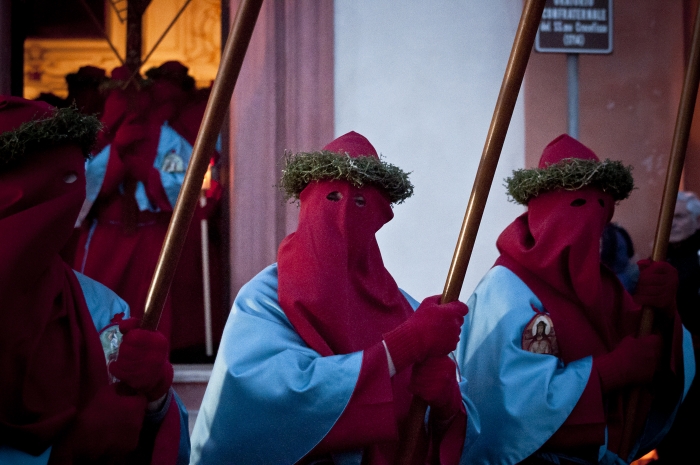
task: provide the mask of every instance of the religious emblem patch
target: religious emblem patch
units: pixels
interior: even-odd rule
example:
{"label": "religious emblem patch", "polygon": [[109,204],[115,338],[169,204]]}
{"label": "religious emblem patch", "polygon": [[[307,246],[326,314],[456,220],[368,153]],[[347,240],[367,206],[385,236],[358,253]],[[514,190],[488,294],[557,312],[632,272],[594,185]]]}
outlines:
{"label": "religious emblem patch", "polygon": [[185,164],[183,158],[172,148],[169,153],[164,157],[161,170],[167,173],[180,173],[185,171]]}
{"label": "religious emblem patch", "polygon": [[[120,318],[115,317],[112,322],[100,331],[99,337],[105,356],[107,367],[114,361],[117,359],[120,344],[121,344],[123,336],[119,329],[119,322]],[[118,380],[110,374],[109,375],[112,384]]]}
{"label": "religious emblem patch", "polygon": [[540,311],[532,304],[535,314],[527,324],[522,335],[522,348],[527,351],[539,354],[545,354],[559,356],[559,351],[553,322],[549,314],[545,311]]}

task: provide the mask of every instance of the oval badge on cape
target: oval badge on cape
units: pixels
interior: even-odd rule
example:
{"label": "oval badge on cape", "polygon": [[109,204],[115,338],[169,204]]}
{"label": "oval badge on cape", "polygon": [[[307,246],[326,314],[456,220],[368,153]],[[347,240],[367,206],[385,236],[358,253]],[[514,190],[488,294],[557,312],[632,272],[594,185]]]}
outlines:
{"label": "oval badge on cape", "polygon": [[528,323],[525,328],[522,335],[522,348],[527,351],[540,354],[559,356],[559,351],[553,321],[547,312],[538,310],[534,305],[532,307],[535,312],[535,314]]}
{"label": "oval badge on cape", "polygon": [[168,173],[181,173],[185,172],[186,168],[185,163],[183,159],[175,150],[172,150],[164,157],[162,165],[162,171]]}
{"label": "oval badge on cape", "polygon": [[[119,325],[118,322],[107,325],[99,334],[99,338],[104,352],[109,374],[109,365],[117,359],[120,344],[121,344],[123,336],[119,329]],[[112,383],[118,381],[110,373],[109,376]]]}

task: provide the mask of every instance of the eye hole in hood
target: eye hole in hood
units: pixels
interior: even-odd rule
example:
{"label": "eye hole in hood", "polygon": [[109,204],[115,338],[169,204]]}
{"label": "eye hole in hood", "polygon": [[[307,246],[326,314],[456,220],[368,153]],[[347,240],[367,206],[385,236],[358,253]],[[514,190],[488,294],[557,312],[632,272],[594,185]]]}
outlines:
{"label": "eye hole in hood", "polygon": [[336,202],[340,201],[343,197],[343,196],[340,192],[336,191],[332,191],[334,192],[330,192],[325,198],[331,201]]}

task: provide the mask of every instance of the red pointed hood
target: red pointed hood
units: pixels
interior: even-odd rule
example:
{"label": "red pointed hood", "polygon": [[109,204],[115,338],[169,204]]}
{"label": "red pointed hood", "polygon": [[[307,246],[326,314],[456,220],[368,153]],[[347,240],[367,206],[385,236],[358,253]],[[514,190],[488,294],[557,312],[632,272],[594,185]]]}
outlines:
{"label": "red pointed hood", "polygon": [[[280,305],[305,342],[322,355],[343,354],[361,350],[381,341],[382,334],[395,327],[409,316],[412,310],[383,264],[375,233],[393,217],[390,202],[380,188],[372,185],[356,187],[345,181],[337,180],[312,181],[300,194],[301,205],[298,229],[284,239],[278,251],[279,293]],[[377,152],[367,139],[359,134],[351,132],[331,142],[323,150],[355,157],[361,155],[377,157]]]}
{"label": "red pointed hood", "polygon": [[[84,159],[81,147],[69,142],[35,149],[9,168],[0,172],[0,260],[0,294],[2,298],[0,317],[0,434],[3,444],[36,454],[55,442],[59,434],[69,425],[77,411],[107,379],[104,355],[78,282],[72,270],[61,260],[58,253],[70,236],[85,195]],[[0,136],[16,130],[24,123],[51,117],[52,109],[45,105],[18,98],[0,96]]]}

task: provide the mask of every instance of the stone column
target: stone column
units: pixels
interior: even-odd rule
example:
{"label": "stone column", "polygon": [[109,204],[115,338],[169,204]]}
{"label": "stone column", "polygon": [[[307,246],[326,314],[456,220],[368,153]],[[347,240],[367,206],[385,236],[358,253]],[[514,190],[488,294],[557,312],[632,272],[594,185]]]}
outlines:
{"label": "stone column", "polygon": [[[276,186],[281,174],[281,164],[285,150],[317,150],[331,140],[333,133],[333,2],[310,0],[271,0],[264,2],[231,102],[227,141],[228,166],[224,166],[229,209],[230,300],[234,298],[240,287],[266,266],[276,261],[277,249],[281,240],[296,227],[297,208],[286,204]],[[240,1],[230,0],[230,21],[234,20]]]}

